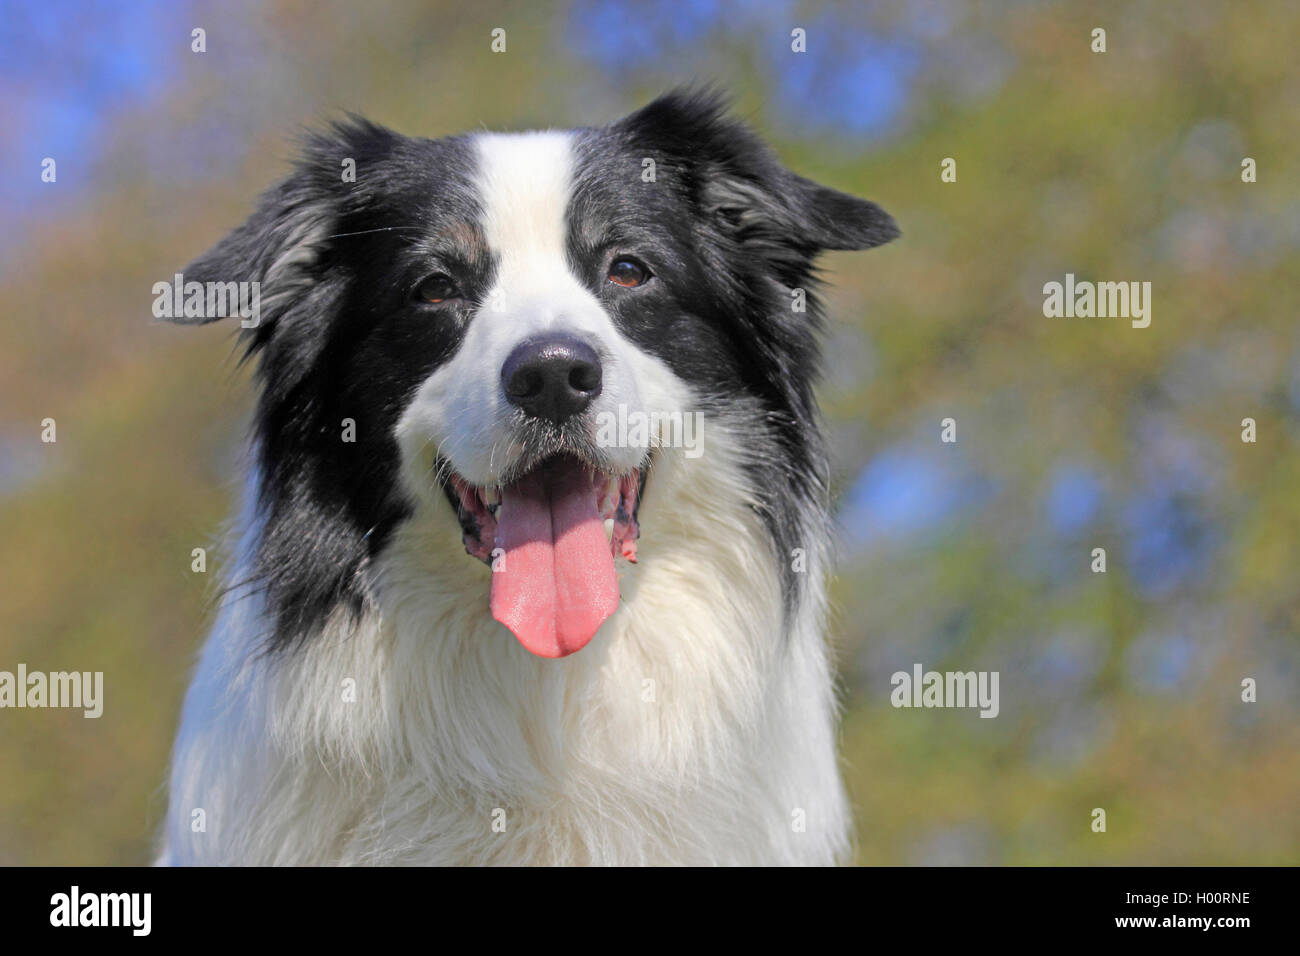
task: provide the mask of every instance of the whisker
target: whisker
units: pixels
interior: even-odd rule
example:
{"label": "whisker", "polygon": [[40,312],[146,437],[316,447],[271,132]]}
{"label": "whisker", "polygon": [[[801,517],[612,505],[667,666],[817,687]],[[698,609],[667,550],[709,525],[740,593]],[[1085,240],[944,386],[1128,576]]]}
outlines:
{"label": "whisker", "polygon": [[420,226],[410,225],[404,226],[377,227],[377,228],[347,233],[341,233],[323,237],[329,239],[347,237],[364,235],[384,231],[409,230],[421,231],[424,228]]}

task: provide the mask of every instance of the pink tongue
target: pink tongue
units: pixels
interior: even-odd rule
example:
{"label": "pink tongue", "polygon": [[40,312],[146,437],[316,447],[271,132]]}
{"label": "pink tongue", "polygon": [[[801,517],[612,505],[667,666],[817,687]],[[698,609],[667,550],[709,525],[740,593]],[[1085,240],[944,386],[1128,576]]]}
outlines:
{"label": "pink tongue", "polygon": [[597,493],[591,474],[575,462],[556,462],[547,478],[535,473],[504,489],[497,517],[496,547],[504,549],[504,557],[494,562],[490,596],[492,616],[511,630],[527,650],[541,657],[560,658],[583,648],[619,604],[619,590],[613,555],[597,506]]}

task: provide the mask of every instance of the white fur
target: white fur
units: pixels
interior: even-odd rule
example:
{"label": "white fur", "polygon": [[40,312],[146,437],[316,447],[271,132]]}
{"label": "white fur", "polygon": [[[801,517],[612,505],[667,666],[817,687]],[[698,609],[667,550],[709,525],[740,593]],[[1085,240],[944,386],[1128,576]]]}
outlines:
{"label": "white fur", "polygon": [[[465,555],[451,508],[429,480],[429,457],[437,446],[469,480],[487,484],[509,460],[496,372],[513,342],[530,330],[564,323],[599,339],[610,397],[637,407],[689,410],[698,398],[663,365],[620,337],[598,302],[563,266],[563,212],[567,197],[569,141],[558,133],[493,139],[481,147],[487,235],[500,256],[505,312],[477,315],[458,356],[426,382],[397,428],[406,484],[416,508],[370,571],[371,604],[356,625],[340,616],[287,654],[260,653],[268,624],[257,596],[228,598],[201,658],[175,747],[163,862],[186,864],[829,864],[847,850],[848,814],[835,756],[832,681],[824,638],[824,540],[810,540],[804,598],[785,632],[778,567],[743,466],[763,417],[741,406],[710,422],[706,454],[691,460],[677,448],[660,451],[641,509],[640,565],[620,563],[621,605],[586,649],[559,661],[536,658],[488,614],[489,568]],[[246,572],[260,532],[247,505],[234,578]],[[206,829],[196,833],[194,810],[202,808]],[[356,701],[345,701],[346,682],[355,681]]]}

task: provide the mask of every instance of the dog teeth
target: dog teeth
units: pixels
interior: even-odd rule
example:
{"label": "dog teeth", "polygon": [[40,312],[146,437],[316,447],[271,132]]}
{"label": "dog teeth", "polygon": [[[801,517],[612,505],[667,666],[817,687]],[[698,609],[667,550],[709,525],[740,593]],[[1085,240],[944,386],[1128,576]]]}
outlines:
{"label": "dog teeth", "polygon": [[484,488],[479,492],[485,506],[492,509],[499,505],[501,500],[501,496],[499,487],[494,485]]}
{"label": "dog teeth", "polygon": [[615,521],[611,517],[604,520],[603,525],[607,539],[607,541],[612,541]]}
{"label": "dog teeth", "polygon": [[602,515],[611,514],[619,500],[619,479],[610,477],[606,482],[601,494],[599,501],[599,510]]}

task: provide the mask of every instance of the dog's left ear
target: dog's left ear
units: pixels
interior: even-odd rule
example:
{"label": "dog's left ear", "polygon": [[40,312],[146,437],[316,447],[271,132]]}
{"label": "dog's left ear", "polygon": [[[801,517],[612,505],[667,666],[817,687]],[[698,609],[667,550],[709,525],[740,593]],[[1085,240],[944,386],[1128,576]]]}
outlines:
{"label": "dog's left ear", "polygon": [[806,240],[822,250],[862,250],[888,243],[901,234],[893,218],[877,204],[819,184],[784,169],[795,211],[802,210],[801,223],[797,228]]}
{"label": "dog's left ear", "polygon": [[879,246],[901,235],[892,217],[876,204],[812,182],[788,170],[748,126],[729,117],[726,99],[715,91],[687,89],[665,94],[616,125],[634,141],[671,158],[669,162],[689,176],[689,189],[707,220],[716,223],[723,234],[744,246],[782,261],[794,256],[808,260],[821,250],[858,250]]}

